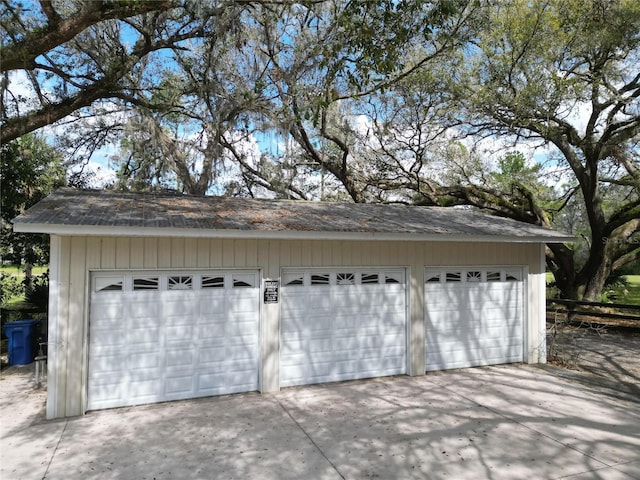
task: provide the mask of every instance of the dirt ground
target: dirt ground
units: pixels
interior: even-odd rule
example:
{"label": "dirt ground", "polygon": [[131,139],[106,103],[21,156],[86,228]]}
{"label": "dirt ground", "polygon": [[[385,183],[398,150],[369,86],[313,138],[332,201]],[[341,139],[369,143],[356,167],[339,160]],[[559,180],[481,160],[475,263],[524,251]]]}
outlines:
{"label": "dirt ground", "polygon": [[625,400],[640,402],[640,333],[637,329],[595,328],[561,325],[556,330],[551,326],[547,340],[549,365],[562,367],[561,374],[596,389]]}

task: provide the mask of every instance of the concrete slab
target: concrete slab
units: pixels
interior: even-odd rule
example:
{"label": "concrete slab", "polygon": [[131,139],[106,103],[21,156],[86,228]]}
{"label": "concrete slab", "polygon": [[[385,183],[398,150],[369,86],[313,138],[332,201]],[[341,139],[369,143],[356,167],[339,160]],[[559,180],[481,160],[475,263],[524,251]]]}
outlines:
{"label": "concrete slab", "polygon": [[65,421],[44,422],[45,413],[46,392],[45,388],[35,389],[34,380],[35,363],[23,366],[14,366],[3,370],[0,375],[0,479],[43,478],[65,425]]}
{"label": "concrete slab", "polygon": [[627,480],[640,477],[640,403],[622,401],[584,389],[549,369],[525,366],[505,366],[440,372],[422,377],[396,377],[286,389],[275,395],[244,394],[96,412],[80,417],[56,421],[44,421],[44,393],[34,389],[30,370],[4,370],[0,379],[0,478],[95,479],[127,478],[146,479],[205,479],[209,478],[252,479],[354,479],[373,478],[482,479],[549,478]]}
{"label": "concrete slab", "polygon": [[273,397],[264,397],[257,393],[98,412],[69,420],[61,443],[51,464],[46,479],[82,479],[133,478],[137,479],[264,478],[298,479],[303,477],[331,479],[339,478],[324,457],[288,417]]}
{"label": "concrete slab", "polygon": [[434,382],[452,392],[500,414],[521,425],[540,433],[590,457],[595,458],[608,465],[622,464],[640,459],[640,408],[638,404],[605,397],[555,376],[541,375],[542,371],[553,371],[545,367],[524,367],[517,369],[505,366],[460,370],[446,375],[441,372],[432,378]]}
{"label": "concrete slab", "polygon": [[[301,393],[285,391],[283,402],[345,478],[361,478],[371,476],[383,478],[477,479],[556,478],[607,467],[605,463],[587,456],[540,432],[518,423],[496,411],[482,406],[434,383],[427,377],[418,378],[399,377],[392,379],[329,386],[325,388],[307,387]],[[488,397],[492,395],[490,386],[478,394]],[[444,373],[444,377],[461,376],[455,373]],[[528,398],[520,398],[520,402],[528,403]]]}

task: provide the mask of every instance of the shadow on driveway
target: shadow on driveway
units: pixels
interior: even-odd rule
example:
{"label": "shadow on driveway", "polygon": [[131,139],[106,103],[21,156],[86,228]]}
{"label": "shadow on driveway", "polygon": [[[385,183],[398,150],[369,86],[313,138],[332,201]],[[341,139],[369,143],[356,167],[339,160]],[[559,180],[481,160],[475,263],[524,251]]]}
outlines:
{"label": "shadow on driveway", "polygon": [[[640,406],[589,390],[557,374],[555,368],[514,365],[437,372],[420,377],[395,377],[285,389],[278,394],[262,395],[252,393],[94,412],[81,417],[55,421],[43,421],[43,396],[15,391],[28,388],[28,382],[17,383],[21,376],[1,376],[2,450],[0,478],[95,479],[206,479],[217,478],[242,479],[363,479],[367,478],[474,479],[640,479]],[[20,402],[6,397],[21,394]]]}

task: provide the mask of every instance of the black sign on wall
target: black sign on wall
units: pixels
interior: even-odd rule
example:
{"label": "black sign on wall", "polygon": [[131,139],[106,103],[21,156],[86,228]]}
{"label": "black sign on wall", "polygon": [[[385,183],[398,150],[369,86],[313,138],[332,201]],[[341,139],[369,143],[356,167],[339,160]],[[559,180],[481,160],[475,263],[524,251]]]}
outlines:
{"label": "black sign on wall", "polygon": [[265,280],[264,287],[264,303],[278,303],[279,287],[279,280]]}

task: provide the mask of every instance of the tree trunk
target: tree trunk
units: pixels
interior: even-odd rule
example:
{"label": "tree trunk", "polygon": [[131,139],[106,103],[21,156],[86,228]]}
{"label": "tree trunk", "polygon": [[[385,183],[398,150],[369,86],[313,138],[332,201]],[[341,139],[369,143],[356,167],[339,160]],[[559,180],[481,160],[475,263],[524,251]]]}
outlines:
{"label": "tree trunk", "polygon": [[24,282],[23,282],[25,286],[25,293],[30,293],[33,289],[33,277],[32,272],[33,264],[26,260],[24,270],[25,275]]}

